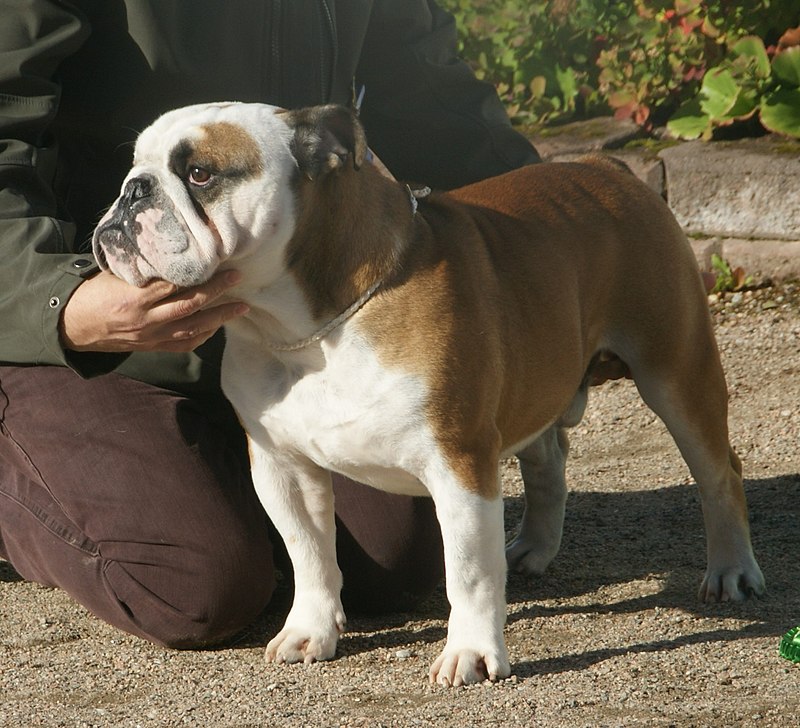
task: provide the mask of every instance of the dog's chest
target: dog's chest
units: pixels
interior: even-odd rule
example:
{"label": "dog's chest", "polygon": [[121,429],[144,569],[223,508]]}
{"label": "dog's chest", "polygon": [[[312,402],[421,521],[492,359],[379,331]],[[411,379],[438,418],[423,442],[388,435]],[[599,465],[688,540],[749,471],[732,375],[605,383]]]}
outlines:
{"label": "dog's chest", "polygon": [[223,387],[253,438],[266,437],[270,445],[286,451],[301,453],[319,465],[387,491],[416,495],[428,494],[419,480],[428,463],[438,455],[438,448],[425,415],[427,388],[418,376],[384,366],[363,339],[349,334],[323,346],[324,358],[320,357],[318,363],[304,363],[304,355],[278,360],[229,340],[223,368]]}

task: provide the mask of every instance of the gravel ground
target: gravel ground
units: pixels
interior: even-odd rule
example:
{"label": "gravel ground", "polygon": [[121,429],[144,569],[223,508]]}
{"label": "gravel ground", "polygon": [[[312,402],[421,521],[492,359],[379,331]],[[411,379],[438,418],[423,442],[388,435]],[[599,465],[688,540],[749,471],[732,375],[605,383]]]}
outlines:
{"label": "gravel ground", "polygon": [[[703,605],[694,598],[706,562],[698,494],[662,424],[639,401],[630,382],[610,383],[594,391],[584,422],[574,430],[568,475],[571,485],[563,548],[547,575],[534,581],[509,576],[507,639],[515,676],[498,684],[448,690],[428,686],[426,674],[445,637],[447,604],[440,590],[417,612],[376,619],[352,618],[335,661],[318,665],[285,667],[263,664],[263,646],[279,626],[290,596],[282,589],[271,609],[231,648],[201,652],[170,652],[121,633],[99,622],[59,591],[21,581],[8,564],[0,561],[0,725],[5,726],[563,726],[798,726],[799,668],[778,656],[779,636],[800,622],[800,583],[798,579],[800,476],[800,285],[779,285],[711,301],[731,392],[731,436],[744,461],[755,551],[769,584],[766,598],[742,604]],[[520,517],[522,484],[514,464],[503,465],[509,535]]]}

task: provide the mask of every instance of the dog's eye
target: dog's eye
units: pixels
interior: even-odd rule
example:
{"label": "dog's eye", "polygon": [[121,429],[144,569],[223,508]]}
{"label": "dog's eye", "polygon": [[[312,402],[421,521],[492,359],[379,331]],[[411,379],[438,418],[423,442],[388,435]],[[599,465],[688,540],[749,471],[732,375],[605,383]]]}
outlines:
{"label": "dog's eye", "polygon": [[207,169],[197,166],[189,167],[188,174],[188,181],[192,184],[198,186],[205,186],[210,182],[212,175]]}

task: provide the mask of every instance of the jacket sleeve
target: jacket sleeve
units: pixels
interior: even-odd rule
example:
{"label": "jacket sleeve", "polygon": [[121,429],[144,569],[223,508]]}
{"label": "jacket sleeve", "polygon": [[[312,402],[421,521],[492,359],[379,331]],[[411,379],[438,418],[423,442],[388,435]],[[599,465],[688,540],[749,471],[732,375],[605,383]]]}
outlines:
{"label": "jacket sleeve", "polygon": [[523,165],[540,161],[540,157],[527,139],[513,129],[504,108],[493,87],[477,79],[467,65],[458,59],[456,53],[457,34],[454,17],[429,0],[375,0],[355,82],[364,86],[365,94],[361,115],[372,146],[396,177],[447,189],[505,172]]}
{"label": "jacket sleeve", "polygon": [[0,181],[0,323],[0,362],[70,365],[70,356],[60,344],[58,330],[60,313],[76,287],[84,278],[98,270],[92,255],[75,252],[75,228],[60,211],[53,189],[57,150],[48,132],[58,107],[59,87],[55,79],[60,62],[78,49],[88,33],[85,21],[66,3],[43,0],[0,0]]}

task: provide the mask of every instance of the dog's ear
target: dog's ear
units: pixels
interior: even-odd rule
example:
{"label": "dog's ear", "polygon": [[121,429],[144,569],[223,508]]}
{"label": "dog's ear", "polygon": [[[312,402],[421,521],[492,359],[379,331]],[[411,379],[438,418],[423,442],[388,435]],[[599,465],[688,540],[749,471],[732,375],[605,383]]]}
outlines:
{"label": "dog's ear", "polygon": [[299,168],[311,179],[315,179],[329,172],[343,167],[350,158],[356,170],[360,168],[367,154],[367,143],[363,128],[353,112],[343,106],[329,105],[284,112],[289,125],[294,128],[294,136],[292,142],[292,152],[297,161]]}

